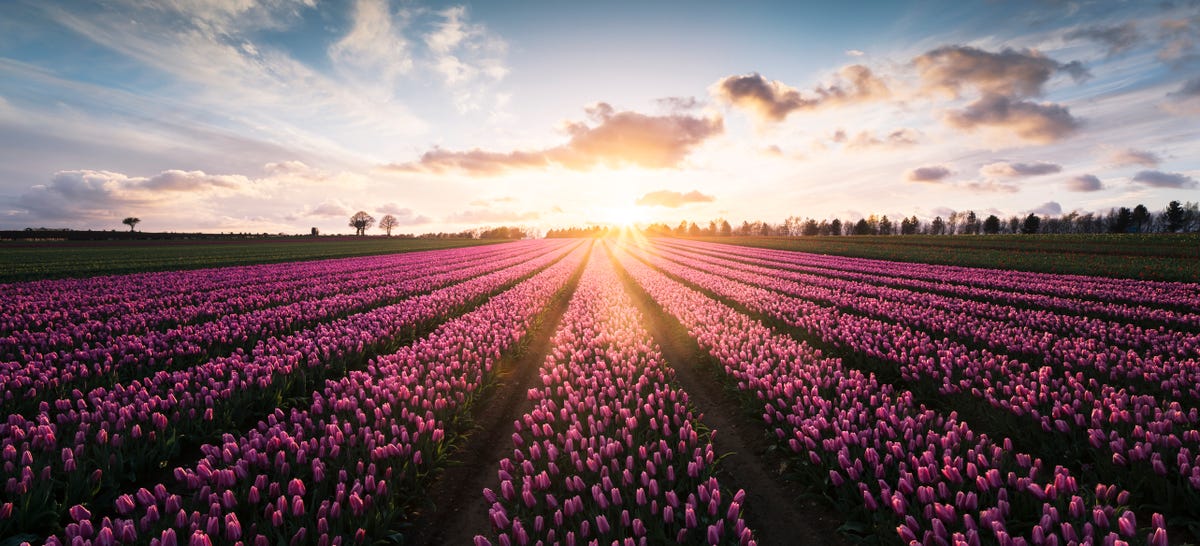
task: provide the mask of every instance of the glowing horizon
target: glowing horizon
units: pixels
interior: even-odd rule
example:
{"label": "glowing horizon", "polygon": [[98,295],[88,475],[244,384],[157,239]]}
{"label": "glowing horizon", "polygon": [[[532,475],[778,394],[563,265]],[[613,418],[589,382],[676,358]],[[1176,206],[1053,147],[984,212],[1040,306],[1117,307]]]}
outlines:
{"label": "glowing horizon", "polygon": [[572,226],[759,220],[777,223],[790,216],[851,220],[872,214],[926,219],[964,209],[998,216],[1102,210],[1141,203],[1156,211],[1172,200],[1196,201],[1200,163],[1200,7],[1102,3],[1088,7],[1040,2],[935,2],[919,5],[774,2],[744,6],[709,2],[687,10],[633,2],[592,5],[395,2],[364,0],[347,3],[210,1],[149,3],[121,0],[105,4],[19,1],[0,16],[0,228],[49,227],[122,230],[121,218],[137,215],[146,231],[352,232],[346,221],[357,210],[398,218],[397,232],[453,232],[485,226],[520,225],[542,230]]}

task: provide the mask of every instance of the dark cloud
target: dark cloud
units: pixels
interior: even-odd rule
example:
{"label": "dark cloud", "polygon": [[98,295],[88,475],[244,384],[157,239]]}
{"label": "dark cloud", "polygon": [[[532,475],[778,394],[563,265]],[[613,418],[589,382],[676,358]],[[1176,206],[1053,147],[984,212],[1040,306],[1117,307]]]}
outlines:
{"label": "dark cloud", "polygon": [[973,87],[985,96],[998,96],[1014,98],[1040,96],[1046,82],[1057,73],[1066,73],[1078,81],[1088,77],[1086,69],[1077,60],[1064,64],[1031,50],[1021,51],[1005,49],[997,53],[966,46],[945,46],[916,57],[913,62],[919,73],[924,87],[929,90],[939,91],[955,97],[960,96],[964,87]]}
{"label": "dark cloud", "polygon": [[928,166],[920,167],[910,170],[906,175],[907,180],[917,182],[940,182],[953,173],[946,167],[939,164],[934,166]]}
{"label": "dark cloud", "polygon": [[983,166],[980,171],[983,174],[991,176],[1014,177],[1019,177],[1036,176],[1056,173],[1061,172],[1062,168],[1060,165],[1041,161],[1032,163],[1021,163],[1001,162],[993,163]]}
{"label": "dark cloud", "polygon": [[442,173],[449,171],[461,171],[474,176],[485,176],[518,169],[541,169],[557,165],[573,170],[586,170],[598,165],[617,167],[632,165],[649,168],[670,168],[678,166],[691,151],[708,139],[723,132],[722,118],[706,118],[680,114],[652,116],[630,111],[616,111],[606,103],[598,103],[585,109],[593,124],[574,122],[565,125],[570,141],[558,147],[529,151],[494,152],[477,149],[466,151],[450,151],[437,148],[423,154],[418,161],[385,166],[393,171]]}
{"label": "dark cloud", "polygon": [[1062,207],[1058,202],[1050,201],[1028,211],[1029,213],[1041,215],[1056,216],[1062,214]]}
{"label": "dark cloud", "polygon": [[821,108],[884,99],[890,96],[890,91],[885,81],[878,77],[868,68],[862,65],[849,65],[840,70],[831,84],[817,86],[806,94],[777,80],[768,80],[757,73],[726,77],[718,81],[710,90],[719,101],[750,111],[762,120],[778,122],[783,120],[793,112],[813,110]]}
{"label": "dark cloud", "polygon": [[1170,173],[1154,170],[1145,170],[1137,173],[1132,179],[1134,182],[1154,187],[1171,188],[1196,188],[1198,184],[1196,180],[1186,175],[1179,173]]}
{"label": "dark cloud", "polygon": [[677,208],[684,205],[692,203],[713,202],[715,198],[695,190],[685,193],[668,190],[660,190],[645,194],[636,201],[636,204],[640,206],[659,206],[671,208]]}
{"label": "dark cloud", "polygon": [[983,127],[1007,130],[1025,140],[1042,143],[1049,143],[1063,139],[1075,132],[1081,125],[1080,121],[1071,115],[1066,107],[1056,104],[1016,100],[1000,95],[986,95],[961,110],[949,111],[945,119],[948,124],[956,128],[970,131]]}
{"label": "dark cloud", "polygon": [[1066,187],[1069,191],[1078,192],[1090,192],[1102,190],[1103,186],[1099,178],[1090,174],[1084,174],[1072,178],[1066,182]]}
{"label": "dark cloud", "polygon": [[1104,45],[1108,50],[1108,55],[1112,56],[1128,50],[1135,46],[1142,38],[1137,29],[1136,23],[1130,21],[1119,25],[1111,26],[1091,26],[1082,28],[1066,33],[1065,37],[1069,40],[1085,39]]}
{"label": "dark cloud", "polygon": [[1153,152],[1134,149],[1130,148],[1112,152],[1109,157],[1110,163],[1117,166],[1138,165],[1149,167],[1157,167],[1161,162],[1161,158]]}
{"label": "dark cloud", "polygon": [[1196,77],[1185,82],[1179,90],[1168,94],[1167,97],[1168,101],[1165,106],[1168,111],[1188,115],[1193,115],[1200,114],[1200,77]]}

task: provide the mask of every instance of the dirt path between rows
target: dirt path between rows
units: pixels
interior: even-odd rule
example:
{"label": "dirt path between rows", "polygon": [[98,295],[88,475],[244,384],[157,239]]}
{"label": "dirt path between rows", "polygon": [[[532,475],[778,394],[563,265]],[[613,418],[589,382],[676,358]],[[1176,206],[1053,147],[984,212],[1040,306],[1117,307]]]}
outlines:
{"label": "dirt path between rows", "polygon": [[812,544],[831,545],[849,545],[849,541],[836,530],[843,520],[827,506],[815,500],[803,499],[804,492],[796,484],[786,481],[779,471],[786,466],[783,458],[768,451],[770,444],[764,436],[762,423],[746,413],[734,394],[726,391],[715,371],[701,360],[702,350],[681,324],[653,304],[650,296],[626,274],[614,260],[625,287],[644,319],[644,325],[661,349],[665,359],[676,371],[675,380],[687,393],[691,403],[702,416],[701,421],[715,432],[712,442],[718,455],[727,455],[721,460],[718,478],[723,489],[745,489],[747,497],[744,514],[747,524],[754,532],[758,544],[763,546]]}
{"label": "dirt path between rows", "polygon": [[533,387],[546,354],[550,351],[553,336],[575,291],[584,268],[589,259],[596,258],[597,249],[593,246],[579,268],[565,285],[563,292],[541,317],[541,321],[521,353],[514,359],[502,361],[497,373],[497,384],[489,395],[478,401],[473,411],[476,425],[453,456],[454,461],[430,487],[428,492],[432,508],[426,515],[415,514],[411,520],[419,522],[406,539],[405,544],[428,545],[471,545],[476,535],[490,536],[491,527],[487,504],[482,495],[483,487],[495,487],[501,459],[512,455],[512,423],[534,408],[527,396],[528,389]]}

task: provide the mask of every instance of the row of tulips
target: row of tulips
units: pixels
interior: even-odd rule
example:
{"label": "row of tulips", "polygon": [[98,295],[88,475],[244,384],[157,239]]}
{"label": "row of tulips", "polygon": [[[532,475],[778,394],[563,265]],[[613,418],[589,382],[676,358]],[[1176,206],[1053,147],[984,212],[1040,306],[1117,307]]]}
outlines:
{"label": "row of tulips", "polygon": [[675,281],[627,253],[619,253],[620,264],[663,310],[677,319],[722,368],[730,383],[762,407],[766,430],[794,455],[801,470],[826,488],[846,512],[873,532],[892,529],[901,543],[948,544],[1111,544],[1127,541],[1166,545],[1165,520],[1159,515],[1139,518],[1124,506],[1129,494],[1111,485],[1083,486],[1065,467],[1045,468],[1039,458],[1013,450],[1007,438],[999,443],[974,431],[953,413],[945,416],[915,403],[912,395],[851,368],[788,336],[778,334],[758,322]]}
{"label": "row of tulips", "polygon": [[427,337],[372,362],[365,371],[356,371],[312,394],[308,408],[275,411],[255,428],[242,436],[226,435],[219,443],[203,446],[204,455],[193,467],[176,469],[174,483],[139,489],[115,499],[115,517],[97,517],[84,505],[70,509],[72,521],[61,535],[50,537],[45,544],[107,545],[140,543],[153,545],[266,544],[317,545],[362,544],[382,537],[417,504],[434,471],[447,462],[447,449],[476,393],[494,379],[493,368],[503,354],[521,342],[542,310],[562,291],[589,251],[577,245],[569,256],[468,313],[444,324]]}
{"label": "row of tulips", "polygon": [[823,275],[914,289],[927,292],[990,300],[1004,304],[1062,311],[1124,321],[1160,323],[1167,325],[1194,328],[1200,325],[1199,290],[1189,284],[1125,279],[1111,279],[1003,270],[904,263],[761,249],[719,244],[682,241],[662,241],[666,244],[741,260],[764,260],[766,265]]}
{"label": "row of tulips", "polygon": [[[1075,383],[1093,383],[1101,389],[1115,382],[1124,386],[1115,396],[1127,396],[1161,414],[1185,408],[1194,410],[1200,400],[1200,369],[1196,365],[1200,350],[1200,335],[1175,331],[1173,355],[1146,357],[1134,351],[1104,344],[1099,331],[1095,337],[1059,337],[1047,332],[1033,332],[1019,324],[976,317],[970,312],[952,312],[937,308],[937,303],[921,304],[919,294],[906,301],[887,299],[874,290],[856,294],[853,288],[842,290],[789,279],[787,273],[706,256],[702,257],[657,249],[657,254],[675,263],[794,297],[797,306],[786,313],[804,315],[808,321],[820,323],[835,331],[822,339],[845,346],[861,340],[848,333],[861,323],[876,330],[885,329],[883,342],[908,351],[909,360],[932,354],[931,349],[961,354],[981,345],[984,371],[1004,369],[1038,369],[1045,363],[1052,371],[1072,377]],[[945,390],[953,392],[988,385],[970,384],[980,370],[951,369],[948,375],[941,366],[920,366],[896,359],[906,371],[915,375],[924,374],[948,383]],[[1200,414],[1192,410],[1187,422],[1195,424]],[[1025,360],[1015,360],[1005,353],[1016,353]],[[969,310],[974,306],[967,304],[962,307]]]}
{"label": "row of tulips", "polygon": [[182,438],[205,438],[244,422],[247,415],[263,415],[290,397],[305,395],[327,378],[337,379],[370,356],[394,350],[398,343],[462,312],[489,295],[562,259],[568,250],[555,251],[515,265],[391,305],[330,322],[283,337],[261,341],[250,351],[225,356],[182,370],[157,373],[150,377],[41,404],[33,419],[12,413],[0,427],[0,477],[4,482],[5,498],[16,510],[0,509],[0,537],[22,529],[53,529],[60,523],[66,506],[108,497],[120,483],[157,468],[180,452]]}
{"label": "row of tulips", "polygon": [[[715,455],[707,434],[697,432],[686,393],[670,385],[673,372],[664,362],[659,349],[641,325],[642,318],[626,294],[609,258],[596,250],[553,338],[553,346],[540,371],[541,386],[528,391],[535,408],[514,423],[513,456],[500,461],[498,488],[484,490],[495,539],[503,546],[538,544],[738,544],[755,545],[753,534],[740,516],[745,492],[723,493],[713,475]],[[488,538],[476,536],[476,545],[492,544]]]}
{"label": "row of tulips", "polygon": [[[141,332],[167,326],[204,320],[227,313],[274,305],[290,299],[293,292],[325,294],[329,286],[358,281],[398,268],[427,266],[453,255],[493,254],[504,250],[489,245],[448,251],[427,251],[390,255],[180,271],[0,284],[0,298],[8,303],[9,312],[0,317],[0,344],[9,343],[7,336],[16,334],[16,342],[62,343],[114,335]],[[312,283],[313,278],[325,279],[326,283]],[[0,345],[0,353],[7,352],[8,345]]]}
{"label": "row of tulips", "polygon": [[672,261],[656,255],[641,254],[658,267],[763,314],[802,329],[825,342],[899,366],[906,379],[928,378],[941,385],[941,393],[968,393],[1041,427],[1045,431],[1063,435],[1083,449],[1096,451],[1095,458],[1121,469],[1132,465],[1133,476],[1121,479],[1129,484],[1153,477],[1166,480],[1147,487],[1200,502],[1200,411],[1194,406],[1185,410],[1178,401],[1132,392],[1130,388],[1093,378],[1077,370],[1055,370],[1049,366],[1037,366],[986,350],[976,350],[948,338],[937,338],[903,324],[903,316],[887,321],[851,314],[779,293],[788,282],[767,276],[743,273],[716,265],[711,259],[700,262]]}
{"label": "row of tulips", "polygon": [[[260,340],[286,335],[294,331],[397,302],[412,295],[426,292],[516,264],[555,249],[537,246],[524,251],[497,255],[490,258],[471,255],[447,256],[448,260],[376,274],[382,284],[367,286],[347,284],[339,292],[336,285],[324,288],[334,294],[295,301],[288,304],[240,313],[230,313],[208,322],[188,324],[150,332],[112,336],[81,347],[42,351],[23,346],[14,359],[0,364],[0,387],[6,398],[2,407],[6,413],[25,413],[36,408],[41,400],[67,396],[74,389],[84,392],[149,375],[161,370],[170,371],[204,361],[239,348],[250,349]],[[309,278],[308,284],[322,284],[326,279]]]}
{"label": "row of tulips", "polygon": [[904,312],[923,314],[938,313],[926,320],[933,327],[957,326],[951,333],[968,338],[974,330],[995,330],[1007,336],[1009,344],[995,344],[998,348],[1063,358],[1056,353],[1077,348],[1105,352],[1108,360],[1116,361],[1114,367],[1120,368],[1129,349],[1137,351],[1136,356],[1193,359],[1200,355],[1200,332],[1169,328],[1149,328],[1125,322],[1080,316],[1075,313],[1057,313],[1043,308],[1021,308],[983,301],[978,298],[941,295],[923,290],[880,285],[865,279],[852,279],[801,272],[764,260],[724,256],[711,252],[657,244],[655,250],[698,258],[748,272],[766,274],[798,283],[806,291],[798,294],[805,298],[833,303],[848,309],[863,303],[865,299],[876,299],[919,307],[905,307]]}

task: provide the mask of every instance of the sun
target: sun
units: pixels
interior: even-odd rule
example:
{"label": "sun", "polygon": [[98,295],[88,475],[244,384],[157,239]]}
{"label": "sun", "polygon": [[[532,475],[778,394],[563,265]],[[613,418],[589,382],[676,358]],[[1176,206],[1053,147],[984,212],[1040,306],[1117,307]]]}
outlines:
{"label": "sun", "polygon": [[620,227],[635,227],[636,224],[647,222],[647,215],[644,208],[631,206],[625,207],[612,207],[603,210],[601,215],[602,221]]}

